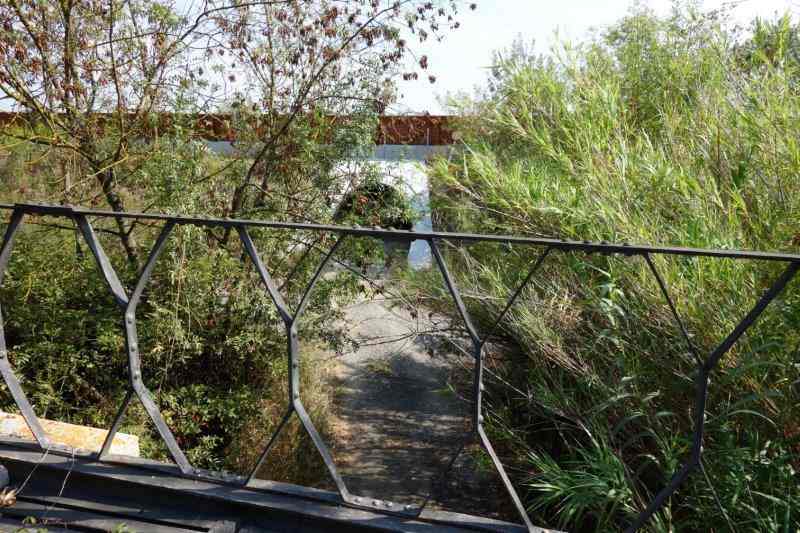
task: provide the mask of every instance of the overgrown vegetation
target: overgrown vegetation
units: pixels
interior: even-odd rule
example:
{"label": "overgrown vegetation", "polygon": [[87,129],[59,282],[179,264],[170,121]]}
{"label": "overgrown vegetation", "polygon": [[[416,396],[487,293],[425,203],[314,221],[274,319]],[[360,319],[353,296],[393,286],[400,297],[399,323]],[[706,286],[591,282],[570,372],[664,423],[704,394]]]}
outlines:
{"label": "overgrown vegetation", "polygon": [[[414,46],[401,36],[401,28],[423,41],[454,29],[459,2],[396,2],[269,0],[242,3],[222,1],[122,0],[108,4],[68,1],[56,3],[23,0],[0,3],[0,103],[18,113],[0,123],[0,198],[2,202],[43,201],[122,211],[144,211],[329,223],[343,197],[364,182],[380,179],[364,156],[372,147],[379,113],[393,101],[397,76],[418,77],[428,58],[405,61]],[[195,466],[248,471],[287,407],[286,331],[233,231],[180,227],[175,229],[158,263],[137,315],[144,377],[177,440]],[[0,292],[10,358],[39,416],[107,428],[123,398],[128,377],[123,334],[115,308],[89,250],[69,220],[27,216]],[[251,234],[264,262],[294,308],[312,272],[333,241],[332,236],[265,230]],[[360,287],[355,279],[324,278],[316,287],[301,324],[303,360],[321,348],[338,349],[349,339],[335,328],[338,301],[348,301]],[[130,291],[160,228],[145,222],[109,218],[91,220],[112,262]],[[289,424],[261,473],[272,479],[314,484],[326,475],[311,444],[299,427]],[[323,433],[332,390],[326,385],[324,364],[303,364],[305,405]],[[132,404],[120,430],[138,435],[145,456],[166,460],[167,452],[141,408]],[[225,154],[211,152],[203,139],[210,133],[236,140]],[[0,409],[15,410],[4,390]]]}
{"label": "overgrown vegetation", "polygon": [[[195,466],[247,470],[286,409],[288,379],[284,327],[251,265],[241,259],[243,251],[236,242],[225,248],[199,227],[176,227],[147,287],[138,320],[144,377],[176,438]],[[125,394],[128,370],[118,312],[92,256],[68,220],[44,217],[28,218],[17,240],[1,293],[10,357],[39,416],[98,427],[108,427]],[[323,248],[330,245],[330,237],[254,230],[253,237],[265,262],[278,283],[285,283],[284,296],[295,306]],[[176,205],[188,210],[217,191],[183,185],[160,187],[192,175],[192,165],[206,168],[218,164],[216,156],[204,153],[177,160],[171,150],[198,150],[197,145],[170,140],[154,149],[152,160],[146,165],[150,187],[129,191],[160,197],[159,210]],[[337,318],[327,300],[349,298],[354,286],[339,280],[324,280],[318,285],[302,325],[304,358],[311,357],[317,349],[345,341],[346,336],[330,328],[327,321]],[[319,484],[325,475],[311,443],[297,427],[289,426],[265,473],[272,479]],[[304,374],[306,403],[322,430],[333,391],[325,385],[325,365],[310,365]],[[124,420],[120,430],[140,436],[143,456],[159,459],[170,457],[145,414],[135,403]],[[129,291],[135,282],[139,270],[131,265],[107,221],[93,220],[102,243]],[[160,228],[140,224],[134,228],[137,243],[146,252]],[[15,411],[10,396],[3,394],[2,410]],[[27,174],[26,187],[37,187],[35,175]],[[18,193],[17,189],[4,193],[10,200]]]}
{"label": "overgrown vegetation", "polygon": [[[27,113],[0,132],[0,191],[3,201],[46,200],[104,207],[324,222],[331,221],[342,198],[355,202],[347,223],[408,225],[409,214],[403,199],[392,199],[389,212],[376,212],[373,173],[358,161],[372,140],[376,116],[389,100],[408,45],[398,30],[408,23],[421,39],[450,24],[453,2],[401,2],[384,10],[381,2],[268,1],[236,5],[209,2],[199,18],[175,12],[169,2],[135,0],[108,10],[80,3],[12,2],[0,6],[0,95]],[[800,143],[800,40],[797,20],[786,17],[738,31],[723,23],[724,14],[679,10],[664,20],[639,10],[585,44],[560,46],[553,55],[536,56],[520,45],[498,58],[485,94],[459,104],[464,152],[431,168],[438,224],[459,230],[682,245],[797,251],[800,240]],[[691,429],[695,363],[647,266],[641,259],[553,253],[500,328],[490,356],[489,426],[536,521],[575,531],[618,531],[640,511],[686,457]],[[282,325],[233,234],[187,227],[174,231],[138,312],[145,377],[176,436],[196,466],[247,470],[284,409],[287,370]],[[797,281],[724,359],[712,382],[703,470],[693,475],[649,526],[652,531],[794,531],[800,527],[800,288]],[[90,253],[63,219],[28,219],[0,292],[11,359],[40,416],[107,428],[123,396],[127,370],[120,324]],[[773,264],[654,257],[700,354],[713,349],[778,273]],[[478,324],[485,329],[535,257],[531,250],[471,244],[445,250]],[[293,304],[331,237],[261,231],[253,235],[265,262]],[[354,278],[325,277],[317,288],[302,323],[305,354],[323,344],[340,348],[348,336],[330,329],[340,308],[331,300],[352,298],[362,287]],[[159,227],[94,221],[109,255],[129,288]],[[289,426],[269,465],[269,478],[314,484],[322,471],[300,429]],[[193,132],[201,111],[227,111],[238,146],[228,155],[212,154]],[[140,409],[127,414],[121,430],[140,435],[145,456],[165,459],[166,453]],[[306,404],[322,431],[331,392],[306,364]],[[381,254],[373,243],[342,248],[342,255]],[[162,110],[183,113],[163,131],[156,127]],[[351,120],[333,125],[330,114],[347,114]],[[441,311],[453,308],[440,291]],[[14,409],[6,394],[1,408]]]}
{"label": "overgrown vegetation", "polygon": [[[466,116],[462,124],[463,154],[437,162],[431,172],[439,226],[458,230],[701,247],[798,251],[800,232],[800,26],[788,15],[773,21],[757,21],[744,31],[725,23],[724,12],[703,13],[681,8],[665,19],[638,8],[614,26],[579,45],[562,44],[549,56],[535,56],[522,44],[499,56],[486,93],[455,104],[455,110]],[[637,515],[688,456],[692,426],[695,361],[643,259],[553,252],[497,333],[516,355],[489,354],[491,410],[488,421],[536,522],[575,531],[619,531]],[[703,471],[696,472],[647,527],[653,531],[794,531],[800,528],[800,285],[796,280],[722,362],[711,383]],[[723,339],[779,273],[778,267],[762,262],[653,257],[699,352],[705,355]],[[469,308],[485,328],[499,312],[506,296],[522,281],[537,251],[472,245],[447,250],[463,292],[470,295]]]}

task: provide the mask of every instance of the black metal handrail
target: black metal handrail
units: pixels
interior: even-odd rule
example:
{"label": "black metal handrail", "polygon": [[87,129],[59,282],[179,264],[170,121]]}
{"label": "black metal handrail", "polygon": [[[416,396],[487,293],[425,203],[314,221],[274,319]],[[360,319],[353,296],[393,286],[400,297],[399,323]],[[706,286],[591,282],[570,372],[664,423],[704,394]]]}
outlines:
{"label": "black metal handrail", "polygon": [[[419,517],[428,501],[419,506],[396,506],[392,502],[366,498],[350,493],[332,458],[330,451],[312,422],[302,402],[299,375],[299,344],[297,322],[304,310],[314,287],[339,246],[348,236],[409,241],[422,240],[429,244],[434,260],[472,343],[472,355],[475,360],[472,417],[474,435],[490,457],[524,523],[531,532],[535,529],[484,429],[482,396],[484,363],[483,352],[486,342],[549,255],[554,251],[618,254],[644,258],[697,364],[692,444],[689,458],[626,530],[632,532],[642,527],[700,464],[703,448],[704,426],[710,375],[722,358],[788,284],[800,268],[800,255],[751,251],[702,249],[512,236],[408,231],[389,229],[199,217],[146,213],[121,213],[50,204],[0,204],[0,209],[12,210],[0,251],[0,285],[8,264],[14,239],[26,215],[42,215],[68,218],[74,222],[90,249],[120,311],[124,326],[129,369],[130,387],[99,452],[92,457],[97,460],[108,460],[110,447],[126,410],[135,397],[140,401],[183,476],[216,481],[234,479],[194,469],[182,451],[142,379],[136,320],[136,309],[158,258],[172,230],[179,225],[229,228],[236,231],[248,257],[253,264],[286,329],[289,365],[289,398],[286,412],[249,475],[239,481],[242,487],[249,488],[278,436],[293,414],[297,415],[329,471],[344,504],[392,514]],[[651,259],[651,255],[664,255],[776,261],[787,265],[783,272],[723,341],[705,358],[700,356],[679,316],[665,283]],[[486,334],[482,336],[475,327],[439,249],[437,241],[492,242],[543,248],[521,284],[513,293]],[[261,259],[247,228],[272,228],[334,233],[339,237],[319,264],[294,312],[290,310]],[[87,217],[164,221],[163,226],[131,294],[126,292],[98,239]],[[61,449],[47,437],[8,360],[2,319],[0,314],[0,371],[40,450],[44,452]]]}

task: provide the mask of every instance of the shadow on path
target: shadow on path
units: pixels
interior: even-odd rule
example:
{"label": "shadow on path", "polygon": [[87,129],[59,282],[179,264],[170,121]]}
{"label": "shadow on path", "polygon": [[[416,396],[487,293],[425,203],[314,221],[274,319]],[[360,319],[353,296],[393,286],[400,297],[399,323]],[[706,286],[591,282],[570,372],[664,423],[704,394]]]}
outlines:
{"label": "shadow on path", "polygon": [[[439,507],[438,502],[446,501],[448,508],[489,516],[496,515],[496,500],[485,491],[494,492],[493,484],[472,460],[470,454],[462,453],[444,484],[441,475],[467,438],[471,429],[469,398],[458,397],[465,390],[464,379],[471,379],[473,359],[461,353],[440,333],[430,333],[435,327],[429,321],[379,301],[364,301],[348,307],[345,312],[349,335],[359,342],[358,348],[342,354],[335,374],[337,392],[332,423],[334,436],[333,455],[350,491],[356,495],[387,500],[402,504],[420,505],[433,490],[430,507]],[[453,386],[459,379],[463,384]]]}

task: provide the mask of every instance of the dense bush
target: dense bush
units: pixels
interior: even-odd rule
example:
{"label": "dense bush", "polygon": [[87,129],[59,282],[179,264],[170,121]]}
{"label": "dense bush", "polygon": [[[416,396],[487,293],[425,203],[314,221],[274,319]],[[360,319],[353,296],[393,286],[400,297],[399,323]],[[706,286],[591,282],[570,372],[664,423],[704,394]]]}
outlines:
{"label": "dense bush", "polygon": [[[462,123],[463,154],[432,167],[434,210],[441,226],[462,230],[699,247],[798,251],[800,228],[800,84],[800,27],[788,17],[754,24],[746,31],[733,29],[717,14],[677,11],[666,19],[638,10],[586,43],[559,46],[551,56],[532,56],[522,45],[499,57],[487,92],[454,105],[466,118]],[[500,329],[504,339],[516,347],[516,355],[489,359],[498,378],[491,387],[490,431],[511,464],[535,521],[575,531],[617,531],[639,513],[687,456],[692,428],[694,360],[644,259],[553,252]],[[800,381],[800,284],[795,280],[749,333],[724,358],[711,384],[703,465],[657,515],[648,528],[654,531],[796,531],[800,526]],[[780,272],[779,267],[763,262],[653,257],[700,354],[706,354],[721,341]],[[469,298],[470,309],[484,325],[499,312],[504,297],[521,282],[534,255],[532,251],[473,245],[447,252],[464,293],[484,295]]]}
{"label": "dense bush", "polygon": [[[284,326],[234,233],[227,240],[223,232],[181,225],[175,228],[158,262],[137,314],[144,378],[183,450],[195,466],[248,471],[286,409],[288,375]],[[88,247],[68,220],[49,217],[27,217],[15,243],[6,277],[0,291],[9,356],[39,417],[108,428],[125,393],[128,372],[120,316]],[[214,215],[224,211],[233,187],[231,177],[246,163],[211,153],[202,143],[174,135],[151,142],[150,158],[128,171],[132,176],[120,193],[134,210]],[[294,189],[304,186],[297,180],[304,168],[314,168],[317,176],[316,196],[307,195],[303,207],[305,216],[325,223],[334,215],[328,198],[342,195],[351,181],[357,184],[366,163],[350,166],[346,175],[337,165],[338,158],[364,142],[358,136],[328,145],[307,140],[304,150],[274,179],[273,194],[256,213],[274,219],[294,219]],[[291,307],[295,306],[324,251],[332,245],[332,236],[277,230],[252,230],[253,240]],[[64,154],[21,143],[8,150],[0,168],[4,176],[1,196],[5,202],[56,198],[65,165]],[[339,311],[330,302],[348,300],[357,288],[354,281],[326,277],[317,285],[301,324],[303,361],[324,350],[338,348],[348,338],[334,327]],[[325,470],[302,428],[289,424],[262,473],[271,479],[308,483],[325,483]],[[324,363],[303,365],[304,401],[321,432],[326,433],[326,415],[333,393]],[[105,249],[129,292],[133,287],[141,265],[130,263],[109,219],[91,220]],[[134,401],[120,430],[140,436],[143,456],[167,460],[168,453],[143,410]],[[140,257],[146,256],[160,230],[160,225],[136,224],[130,234]],[[74,194],[91,197],[92,181],[76,180]],[[4,392],[0,409],[15,410],[10,396]],[[82,175],[77,163],[72,174]]]}

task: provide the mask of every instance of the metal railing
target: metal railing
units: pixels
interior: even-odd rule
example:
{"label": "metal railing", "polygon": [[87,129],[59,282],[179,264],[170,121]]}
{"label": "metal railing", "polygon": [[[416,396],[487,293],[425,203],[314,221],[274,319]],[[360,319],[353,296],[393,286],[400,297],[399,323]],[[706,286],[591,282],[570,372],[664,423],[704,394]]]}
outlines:
{"label": "metal railing", "polygon": [[[11,210],[11,215],[0,250],[0,285],[7,267],[14,240],[26,215],[64,217],[74,223],[90,249],[117,305],[124,327],[130,386],[99,452],[91,456],[93,460],[109,460],[109,450],[126,410],[135,397],[140,401],[183,476],[219,482],[235,482],[249,488],[279,435],[292,415],[297,415],[332,477],[343,503],[349,506],[416,518],[422,513],[427,501],[420,506],[405,506],[352,494],[348,489],[333,460],[330,451],[312,422],[303,404],[299,375],[299,344],[297,323],[304,311],[314,287],[339,246],[349,237],[367,237],[384,240],[405,241],[424,240],[430,245],[433,258],[471,341],[472,355],[475,361],[471,413],[473,436],[487,452],[522,520],[531,532],[535,529],[484,429],[483,402],[484,347],[488,338],[498,326],[549,255],[554,252],[579,252],[642,257],[648,266],[697,365],[691,451],[687,460],[649,504],[627,528],[630,533],[644,526],[699,465],[703,451],[704,426],[710,376],[720,360],[756,321],[766,308],[784,289],[800,268],[800,255],[781,253],[686,248],[477,234],[405,231],[389,229],[196,217],[145,213],[120,213],[46,204],[0,204],[0,209]],[[166,423],[143,380],[137,332],[136,310],[160,253],[173,229],[180,225],[229,228],[236,231],[247,256],[254,266],[285,327],[289,368],[289,396],[286,412],[249,475],[240,478],[196,469],[190,463]],[[719,345],[704,358],[694,345],[677,311],[665,282],[651,259],[652,255],[663,255],[771,261],[786,264],[784,271],[760,297],[754,306]],[[512,294],[490,328],[482,335],[474,325],[438,245],[439,241],[489,242],[536,247],[542,250],[519,287]],[[269,228],[334,233],[338,238],[316,269],[294,312],[288,307],[261,259],[248,228]],[[88,217],[163,221],[163,226],[131,294],[127,293],[99,242]],[[0,371],[41,452],[59,450],[43,429],[10,364],[0,314]],[[464,446],[465,441],[448,466],[448,471]]]}

